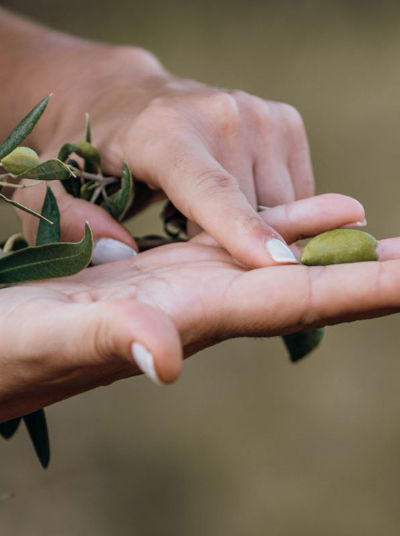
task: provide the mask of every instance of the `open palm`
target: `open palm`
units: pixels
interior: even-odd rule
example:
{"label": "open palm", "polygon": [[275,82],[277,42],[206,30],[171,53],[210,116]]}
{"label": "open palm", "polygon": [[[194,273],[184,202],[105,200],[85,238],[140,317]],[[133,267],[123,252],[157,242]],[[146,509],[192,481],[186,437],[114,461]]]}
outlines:
{"label": "open palm", "polygon": [[[400,260],[387,260],[398,256],[400,239],[383,240],[379,245],[380,262],[314,267],[299,265],[278,266],[249,270],[236,263],[228,253],[214,244],[207,235],[203,234],[189,242],[169,245],[146,252],[128,260],[90,268],[73,277],[3,289],[0,294],[0,337],[2,341],[2,377],[0,382],[1,420],[33,410],[82,391],[138,373],[131,351],[133,341],[138,341],[153,354],[158,377],[167,384],[179,375],[182,359],[182,346],[185,357],[222,339],[240,336],[274,336],[310,327],[391,313],[400,310]],[[362,219],[362,209],[356,201],[332,194],[301,201],[269,210],[262,215],[292,244],[300,238]]]}

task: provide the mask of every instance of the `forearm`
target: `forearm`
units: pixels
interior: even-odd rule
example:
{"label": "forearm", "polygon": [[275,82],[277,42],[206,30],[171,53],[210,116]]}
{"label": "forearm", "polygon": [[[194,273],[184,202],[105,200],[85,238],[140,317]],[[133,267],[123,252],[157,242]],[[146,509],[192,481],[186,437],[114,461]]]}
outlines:
{"label": "forearm", "polygon": [[[167,79],[168,75],[154,56],[141,48],[116,46],[87,41],[48,29],[21,18],[0,8],[0,82],[2,90],[2,98],[0,104],[0,139],[4,138],[25,112],[45,95],[54,91],[56,97],[30,139],[30,143],[40,151],[44,149],[49,138],[55,127],[60,128],[60,120],[69,124],[75,121],[82,121],[83,114],[89,110],[83,109],[88,100],[94,101],[94,95],[101,99],[103,87],[109,86],[109,79],[118,80],[121,88],[127,87],[149,89],[161,79]],[[60,115],[59,108],[64,100],[72,103],[69,113]],[[78,106],[81,101],[82,109]]]}

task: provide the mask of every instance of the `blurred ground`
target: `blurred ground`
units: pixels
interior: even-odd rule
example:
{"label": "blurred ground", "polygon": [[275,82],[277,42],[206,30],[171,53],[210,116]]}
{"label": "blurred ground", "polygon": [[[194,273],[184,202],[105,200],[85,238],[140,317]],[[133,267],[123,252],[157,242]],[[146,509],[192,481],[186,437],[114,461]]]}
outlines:
{"label": "blurred ground", "polygon": [[[280,340],[239,340],[222,344],[188,361],[177,385],[159,390],[141,377],[71,399],[48,409],[53,451],[50,470],[42,472],[23,431],[11,443],[0,442],[0,533],[25,536],[223,535],[276,536],[399,535],[400,529],[399,491],[400,463],[398,316],[329,328],[323,347],[303,363],[290,365]],[[105,41],[139,44],[155,52],[173,72],[223,86],[240,88],[267,98],[287,101],[299,108],[305,120],[311,144],[318,191],[347,193],[360,199],[366,207],[370,231],[378,237],[399,235],[400,163],[400,7],[396,2],[348,1],[207,1],[190,4],[173,0],[102,1],[10,0],[1,3],[61,29]],[[155,210],[132,223],[138,235],[158,226]],[[16,227],[15,219],[1,220],[0,239]]]}

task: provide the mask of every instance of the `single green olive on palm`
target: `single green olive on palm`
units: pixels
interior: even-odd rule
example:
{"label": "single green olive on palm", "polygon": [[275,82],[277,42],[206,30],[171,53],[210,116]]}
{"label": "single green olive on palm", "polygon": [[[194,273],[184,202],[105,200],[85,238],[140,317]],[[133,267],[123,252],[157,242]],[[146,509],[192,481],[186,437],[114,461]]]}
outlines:
{"label": "single green olive on palm", "polygon": [[[368,233],[359,230],[349,229],[337,229],[322,233],[310,240],[303,250],[301,257],[301,261],[304,265],[311,266],[325,266],[335,264],[358,262],[377,261],[378,257],[376,249],[377,245],[376,239]],[[324,333],[324,328],[314,328],[316,329],[306,330],[283,336],[283,339],[289,353],[290,358],[292,362],[296,362],[306,356],[319,345],[322,340]]]}

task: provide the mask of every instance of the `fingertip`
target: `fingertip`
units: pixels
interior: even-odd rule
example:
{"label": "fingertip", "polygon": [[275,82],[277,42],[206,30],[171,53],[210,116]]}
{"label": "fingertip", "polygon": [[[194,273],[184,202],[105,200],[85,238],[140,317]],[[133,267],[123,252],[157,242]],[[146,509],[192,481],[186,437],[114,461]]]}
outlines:
{"label": "fingertip", "polygon": [[174,323],[165,313],[148,305],[135,300],[134,302],[127,303],[122,305],[123,313],[123,322],[127,331],[127,353],[131,362],[154,383],[161,385],[169,384],[175,381],[181,373],[183,356],[180,338]]}

